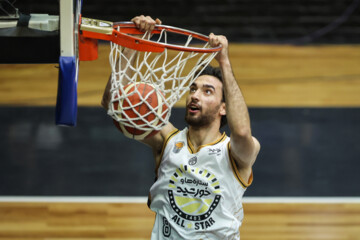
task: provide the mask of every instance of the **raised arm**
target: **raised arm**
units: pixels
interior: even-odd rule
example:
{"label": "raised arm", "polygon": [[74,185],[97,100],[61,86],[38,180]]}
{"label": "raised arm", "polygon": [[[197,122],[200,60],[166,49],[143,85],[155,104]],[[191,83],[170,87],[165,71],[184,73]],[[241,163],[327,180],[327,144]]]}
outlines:
{"label": "raised arm", "polygon": [[[161,129],[159,133],[149,138],[142,140],[141,142],[151,147],[153,150],[156,161],[156,164],[159,164],[160,159],[159,158],[162,148],[165,139],[168,135],[171,132],[175,129],[171,123],[169,123]],[[154,20],[149,16],[142,15],[140,16],[134,17],[131,21],[135,23],[135,24],[139,30],[145,33],[150,32],[155,28],[155,24],[161,24],[161,21],[158,19]],[[111,91],[111,76],[110,76],[105,88],[102,99],[101,104],[107,111],[111,98],[110,89]],[[131,49],[125,48],[123,51],[123,55],[125,55],[125,58],[130,59],[130,64],[133,64],[136,58],[137,51]],[[124,69],[128,61],[121,61],[120,69]],[[127,75],[130,76],[134,72],[127,72]],[[120,64],[116,64],[117,69],[116,70],[117,72]],[[121,84],[127,84],[125,81]],[[129,67],[127,71],[131,71]],[[143,37],[141,35],[137,37]]]}
{"label": "raised arm", "polygon": [[[134,17],[132,20],[139,30],[145,33],[150,32],[154,29],[156,23],[157,24],[161,24],[161,20],[158,19],[154,20],[149,16],[146,16],[142,15],[140,16]],[[128,48],[124,48],[123,53],[125,57],[121,56],[123,58],[121,62],[121,69],[124,69],[127,63],[126,59],[130,59],[130,64],[133,65],[137,55],[137,51]],[[111,98],[110,92],[111,88],[111,75],[110,75],[104,91],[101,103],[101,104],[107,111]],[[128,68],[127,71],[126,75],[131,76],[134,74],[130,68]],[[117,59],[116,67],[116,71],[119,71],[119,59]],[[138,35],[138,37],[142,38],[142,35]],[[125,83],[123,82],[123,84],[127,84]]]}
{"label": "raised arm", "polygon": [[260,145],[256,138],[252,136],[248,109],[241,91],[234,76],[230,61],[228,54],[228,41],[225,36],[210,34],[210,46],[217,46],[222,45],[222,49],[215,58],[218,62],[222,73],[226,105],[226,114],[228,123],[231,133],[231,155],[235,160],[242,178],[247,182],[251,174],[252,168],[260,149]]}

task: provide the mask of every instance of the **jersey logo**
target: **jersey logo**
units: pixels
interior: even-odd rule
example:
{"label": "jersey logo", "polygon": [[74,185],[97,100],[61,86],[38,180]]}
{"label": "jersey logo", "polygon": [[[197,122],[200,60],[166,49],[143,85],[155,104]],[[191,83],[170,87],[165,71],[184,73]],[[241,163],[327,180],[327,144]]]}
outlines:
{"label": "jersey logo", "polygon": [[220,184],[215,175],[205,170],[185,165],[181,165],[171,177],[168,187],[169,187],[168,193],[170,204],[174,214],[170,215],[172,221],[184,229],[201,230],[209,228],[215,223],[216,219],[210,216],[217,207],[221,199],[221,191]]}
{"label": "jersey logo", "polygon": [[221,149],[219,148],[210,148],[208,149],[209,155],[217,155],[217,156],[221,155]]}
{"label": "jersey logo", "polygon": [[183,141],[178,141],[180,142],[176,142],[174,146],[173,151],[175,153],[179,153],[180,151],[184,146],[185,145]]}
{"label": "jersey logo", "polygon": [[195,165],[197,162],[197,157],[196,156],[192,157],[190,160],[189,158],[188,164],[191,165]]}

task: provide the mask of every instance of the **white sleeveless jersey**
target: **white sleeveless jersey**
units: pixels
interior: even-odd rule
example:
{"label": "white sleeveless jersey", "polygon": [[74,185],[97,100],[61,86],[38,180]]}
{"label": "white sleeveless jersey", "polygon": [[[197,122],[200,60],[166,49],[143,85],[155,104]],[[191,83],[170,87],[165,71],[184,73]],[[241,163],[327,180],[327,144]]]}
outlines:
{"label": "white sleeveless jersey", "polygon": [[151,210],[157,213],[152,233],[151,240],[162,239],[193,239],[240,239],[239,229],[242,223],[243,216],[242,197],[246,189],[252,183],[252,174],[248,183],[244,182],[241,178],[233,160],[230,156],[230,138],[224,134],[216,142],[194,149],[188,137],[188,131],[186,127],[183,131],[175,130],[169,135],[164,144],[160,166],[157,171],[157,180],[150,189],[149,201]]}

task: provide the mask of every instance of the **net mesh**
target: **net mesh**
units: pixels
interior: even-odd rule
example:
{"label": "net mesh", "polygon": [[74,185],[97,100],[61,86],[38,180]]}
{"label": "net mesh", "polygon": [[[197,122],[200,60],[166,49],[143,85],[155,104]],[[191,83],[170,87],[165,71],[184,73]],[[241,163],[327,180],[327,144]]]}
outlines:
{"label": "net mesh", "polygon": [[[200,74],[202,69],[208,65],[215,56],[217,52],[207,53],[189,52],[172,50],[166,49],[162,53],[150,52],[145,52],[126,49],[120,45],[110,42],[110,52],[109,59],[112,71],[111,78],[110,100],[108,114],[121,125],[138,129],[144,131],[159,130],[168,123],[171,113],[171,109],[182,97],[188,90],[190,86]],[[143,39],[150,39],[159,42],[167,43],[169,33],[164,29],[158,34],[151,37],[148,33],[144,34]],[[188,47],[194,43],[193,38],[190,34],[181,45]],[[205,42],[200,45],[196,42],[196,47],[205,48],[210,48],[209,43]],[[156,95],[157,101],[155,105],[150,102]]]}

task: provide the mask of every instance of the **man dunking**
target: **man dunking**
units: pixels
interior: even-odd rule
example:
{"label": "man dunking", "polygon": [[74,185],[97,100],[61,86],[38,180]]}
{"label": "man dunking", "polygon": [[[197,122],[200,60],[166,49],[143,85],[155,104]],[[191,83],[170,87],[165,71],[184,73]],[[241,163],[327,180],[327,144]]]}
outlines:
{"label": "man dunking", "polygon": [[[252,136],[248,111],[244,98],[234,76],[228,54],[228,39],[224,36],[211,34],[209,36],[209,43],[213,48],[221,44],[222,48],[215,58],[219,64],[219,68],[207,67],[191,86],[186,101],[186,113],[185,117],[188,127],[180,131],[169,122],[158,134],[141,141],[153,149],[156,165],[157,179],[150,189],[149,202],[150,209],[156,213],[156,217],[151,239],[240,239],[239,229],[243,218],[242,197],[246,189],[253,181],[252,168],[260,149],[260,143]],[[161,20],[141,15],[132,19],[135,24],[141,31],[145,32],[154,28],[155,24],[161,24]],[[102,104],[107,110],[109,103],[109,92],[110,84],[108,83],[104,93]],[[220,132],[220,128],[225,122],[226,118],[231,132],[230,138]],[[124,49],[130,53],[134,50]]]}

